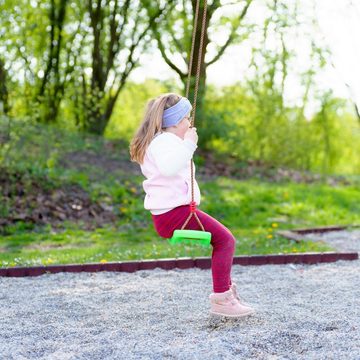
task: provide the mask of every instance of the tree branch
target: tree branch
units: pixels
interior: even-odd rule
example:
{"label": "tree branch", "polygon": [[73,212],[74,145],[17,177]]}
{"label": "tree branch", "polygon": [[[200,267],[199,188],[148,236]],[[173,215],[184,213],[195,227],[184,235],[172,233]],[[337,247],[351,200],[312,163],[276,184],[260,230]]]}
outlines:
{"label": "tree branch", "polygon": [[136,48],[146,35],[153,26],[156,20],[165,12],[166,6],[163,8],[159,8],[157,12],[150,18],[147,26],[140,34],[136,40],[135,35],[137,27],[137,24],[140,19],[140,15],[136,18],[135,23],[134,29],[132,35],[132,44],[129,50],[129,54],[126,61],[126,66],[124,71],[121,76],[120,83],[118,88],[113,96],[110,95],[107,104],[105,113],[105,117],[108,118],[111,114],[116,101],[130,73],[137,63],[139,61],[133,58],[134,52]]}
{"label": "tree branch", "polygon": [[[158,44],[158,47],[165,61],[175,72],[179,74],[180,78],[186,76],[186,74],[181,71],[181,69],[176,66],[167,55],[166,52],[165,48],[161,40],[161,36],[158,30],[157,25],[154,21],[150,23],[150,25],[151,29]],[[174,4],[173,0],[172,3],[169,9],[170,11]],[[168,32],[172,34],[171,30]],[[164,8],[163,11],[165,10]]]}
{"label": "tree branch", "polygon": [[237,20],[237,26],[233,25],[229,37],[223,46],[219,48],[217,55],[215,55],[213,59],[206,63],[205,66],[209,66],[219,60],[224,53],[226,49],[233,41],[235,37],[238,27],[245,16],[252,1],[253,0],[247,0],[247,2]]}
{"label": "tree branch", "polygon": [[50,31],[50,43],[49,56],[46,69],[44,73],[44,74],[38,95],[39,97],[43,95],[45,90],[46,82],[47,84],[47,79],[52,67],[52,63],[54,46],[55,28],[56,22],[55,5],[55,1],[51,0],[50,17],[51,30]]}
{"label": "tree branch", "polygon": [[115,58],[119,50],[120,39],[125,25],[127,23],[128,11],[130,3],[130,0],[126,0],[124,5],[122,6],[123,16],[123,21],[119,30],[117,30],[118,24],[115,20],[118,6],[118,0],[115,0],[114,10],[112,16],[110,24],[110,39],[108,47],[107,65],[105,71],[105,78],[107,79],[110,70],[113,66]]}

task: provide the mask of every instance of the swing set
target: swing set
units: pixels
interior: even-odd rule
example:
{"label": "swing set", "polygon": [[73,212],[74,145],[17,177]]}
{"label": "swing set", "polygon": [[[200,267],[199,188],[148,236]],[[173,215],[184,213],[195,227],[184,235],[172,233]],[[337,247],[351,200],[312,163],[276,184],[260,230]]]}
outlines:
{"label": "swing set", "polygon": [[[198,244],[204,246],[209,246],[211,242],[211,233],[206,231],[205,230],[196,212],[196,203],[194,200],[194,168],[193,161],[191,158],[191,193],[192,199],[190,203],[190,213],[186,220],[180,229],[174,230],[173,236],[169,240],[170,244],[186,243],[189,244]],[[198,59],[193,104],[191,122],[191,127],[193,127],[195,119],[197,96],[200,75],[201,57],[203,46],[205,29],[207,5],[207,0],[204,0],[204,4],[202,20],[200,43],[198,53]],[[187,82],[186,87],[186,98],[188,98],[191,78],[191,74],[195,43],[195,37],[199,12],[199,6],[200,0],[197,0],[192,36],[192,42]],[[201,230],[189,230],[185,228],[193,216],[194,216]]]}

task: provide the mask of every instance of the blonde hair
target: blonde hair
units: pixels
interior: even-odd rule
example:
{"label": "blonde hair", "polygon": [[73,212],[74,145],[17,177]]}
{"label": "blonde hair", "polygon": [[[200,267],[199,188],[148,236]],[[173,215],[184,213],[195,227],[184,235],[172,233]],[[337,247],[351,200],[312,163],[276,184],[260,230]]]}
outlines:
{"label": "blonde hair", "polygon": [[181,96],[174,93],[168,93],[160,95],[156,98],[152,99],[148,102],[143,120],[138,129],[130,144],[130,153],[131,161],[142,164],[143,162],[146,150],[154,136],[162,129],[162,119],[164,110],[176,104],[181,98]]}

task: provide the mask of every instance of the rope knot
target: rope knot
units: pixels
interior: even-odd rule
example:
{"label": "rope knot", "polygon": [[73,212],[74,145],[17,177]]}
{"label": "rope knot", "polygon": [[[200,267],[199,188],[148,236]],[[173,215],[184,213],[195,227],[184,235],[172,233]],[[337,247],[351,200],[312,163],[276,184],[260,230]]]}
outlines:
{"label": "rope knot", "polygon": [[196,203],[195,201],[191,201],[190,204],[190,211],[191,213],[195,213],[196,211]]}

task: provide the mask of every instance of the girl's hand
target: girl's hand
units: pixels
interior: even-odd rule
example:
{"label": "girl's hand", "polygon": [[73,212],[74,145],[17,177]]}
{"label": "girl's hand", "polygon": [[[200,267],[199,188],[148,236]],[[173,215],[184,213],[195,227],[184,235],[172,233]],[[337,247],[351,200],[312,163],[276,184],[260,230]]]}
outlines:
{"label": "girl's hand", "polygon": [[191,140],[192,141],[197,145],[198,139],[197,131],[195,127],[192,127],[187,130],[184,136],[184,140],[187,139]]}

